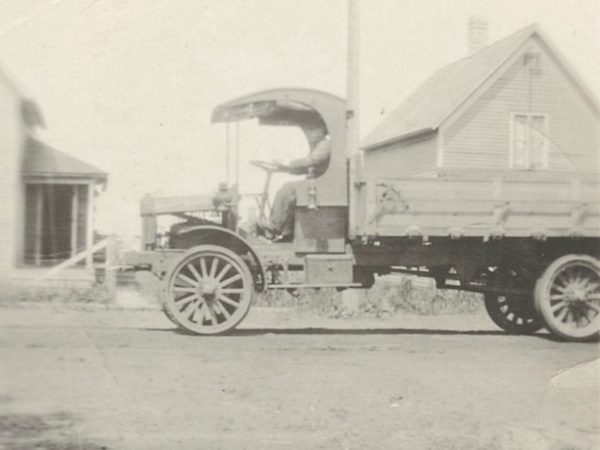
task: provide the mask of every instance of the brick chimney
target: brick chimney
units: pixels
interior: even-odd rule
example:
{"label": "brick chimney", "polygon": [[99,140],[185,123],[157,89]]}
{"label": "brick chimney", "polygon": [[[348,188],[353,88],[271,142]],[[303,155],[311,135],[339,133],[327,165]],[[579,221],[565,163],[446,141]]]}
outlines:
{"label": "brick chimney", "polygon": [[489,23],[487,17],[477,16],[470,16],[468,23],[468,44],[469,56],[488,46],[488,37]]}

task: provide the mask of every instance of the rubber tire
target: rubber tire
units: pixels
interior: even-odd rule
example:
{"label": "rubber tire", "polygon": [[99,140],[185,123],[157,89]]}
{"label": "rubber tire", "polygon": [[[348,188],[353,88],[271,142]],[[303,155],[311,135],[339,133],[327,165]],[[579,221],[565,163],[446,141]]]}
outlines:
{"label": "rubber tire", "polygon": [[162,311],[169,320],[179,329],[185,330],[171,313],[168,308],[167,308],[165,303],[161,296],[160,306]]}
{"label": "rubber tire", "polygon": [[233,329],[242,322],[247,315],[253,300],[252,295],[245,310],[239,318],[230,324],[227,329],[214,332],[201,332],[187,327],[178,321],[175,314],[170,310],[167,298],[169,291],[169,286],[172,276],[180,267],[182,262],[194,255],[206,252],[213,252],[220,253],[234,260],[246,279],[250,284],[250,292],[254,294],[254,280],[251,272],[247,264],[238,254],[227,248],[214,245],[201,245],[192,248],[185,252],[176,263],[173,264],[163,281],[163,286],[161,294],[161,303],[162,309],[168,319],[172,322],[179,328],[193,334],[200,335],[214,335],[225,334]]}
{"label": "rubber tire", "polygon": [[[508,319],[506,314],[500,310],[497,299],[500,295],[496,294],[486,293],[484,296],[484,302],[487,313],[493,322],[499,327],[508,333],[521,335],[526,334],[532,334],[538,331],[544,327],[544,322],[536,311],[532,302],[531,306],[532,312],[536,317],[533,321],[526,324],[518,324]],[[514,302],[514,297],[504,296],[509,304],[512,297]]]}
{"label": "rubber tire", "polygon": [[549,317],[550,312],[545,307],[547,289],[557,271],[564,265],[574,260],[580,260],[594,267],[599,274],[600,272],[600,262],[595,258],[588,255],[577,255],[573,254],[563,256],[557,259],[548,266],[541,277],[537,280],[534,295],[534,304],[538,312],[544,321],[547,329],[555,336],[564,341],[577,342],[585,342],[597,340],[600,335],[600,329],[592,332],[584,336],[575,336],[567,334],[555,327]]}

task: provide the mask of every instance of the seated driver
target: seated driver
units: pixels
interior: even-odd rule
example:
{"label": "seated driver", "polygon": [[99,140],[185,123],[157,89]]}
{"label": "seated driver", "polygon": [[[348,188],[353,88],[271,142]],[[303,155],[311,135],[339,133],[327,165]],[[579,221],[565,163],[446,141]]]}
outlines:
{"label": "seated driver", "polygon": [[[326,126],[324,122],[320,120],[311,124],[304,129],[305,134],[309,143],[310,152],[307,157],[296,159],[284,164],[279,161],[274,162],[280,171],[286,172],[297,175],[306,174],[308,179],[317,178],[325,172],[328,166],[331,149]],[[265,222],[257,225],[264,230],[266,235],[270,234],[272,238],[276,237],[279,241],[290,241],[293,234],[294,210],[296,199],[296,189],[303,181],[291,181],[284,184],[279,190],[275,196],[271,210],[270,218]]]}

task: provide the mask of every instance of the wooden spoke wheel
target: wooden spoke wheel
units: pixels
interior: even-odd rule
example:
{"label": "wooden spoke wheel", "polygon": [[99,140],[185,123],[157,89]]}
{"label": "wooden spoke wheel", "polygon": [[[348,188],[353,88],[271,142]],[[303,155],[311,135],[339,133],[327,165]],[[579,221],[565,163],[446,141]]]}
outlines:
{"label": "wooden spoke wheel", "polygon": [[203,245],[194,248],[184,255],[174,266],[165,279],[163,294],[163,308],[167,316],[179,326],[194,333],[206,335],[223,333],[233,328],[241,322],[248,312],[254,291],[252,274],[244,261],[235,253],[223,247],[210,245]]}
{"label": "wooden spoke wheel", "polygon": [[536,284],[535,295],[535,306],[543,318],[549,331],[563,339],[571,341],[586,341],[597,337],[600,332],[600,262],[595,258],[585,255],[566,255],[553,262],[545,271]]}
{"label": "wooden spoke wheel", "polygon": [[486,310],[493,322],[501,328],[509,333],[516,334],[531,334],[541,329],[545,324],[535,309],[532,298],[528,296],[501,295],[489,293],[486,293],[484,297]]}

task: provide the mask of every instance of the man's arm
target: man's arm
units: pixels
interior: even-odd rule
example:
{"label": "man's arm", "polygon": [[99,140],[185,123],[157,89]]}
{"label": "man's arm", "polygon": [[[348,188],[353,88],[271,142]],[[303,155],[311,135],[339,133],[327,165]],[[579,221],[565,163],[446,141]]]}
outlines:
{"label": "man's arm", "polygon": [[289,162],[289,172],[293,174],[306,174],[309,168],[322,165],[327,163],[330,157],[331,148],[329,140],[324,140],[320,141],[307,157],[296,159]]}

